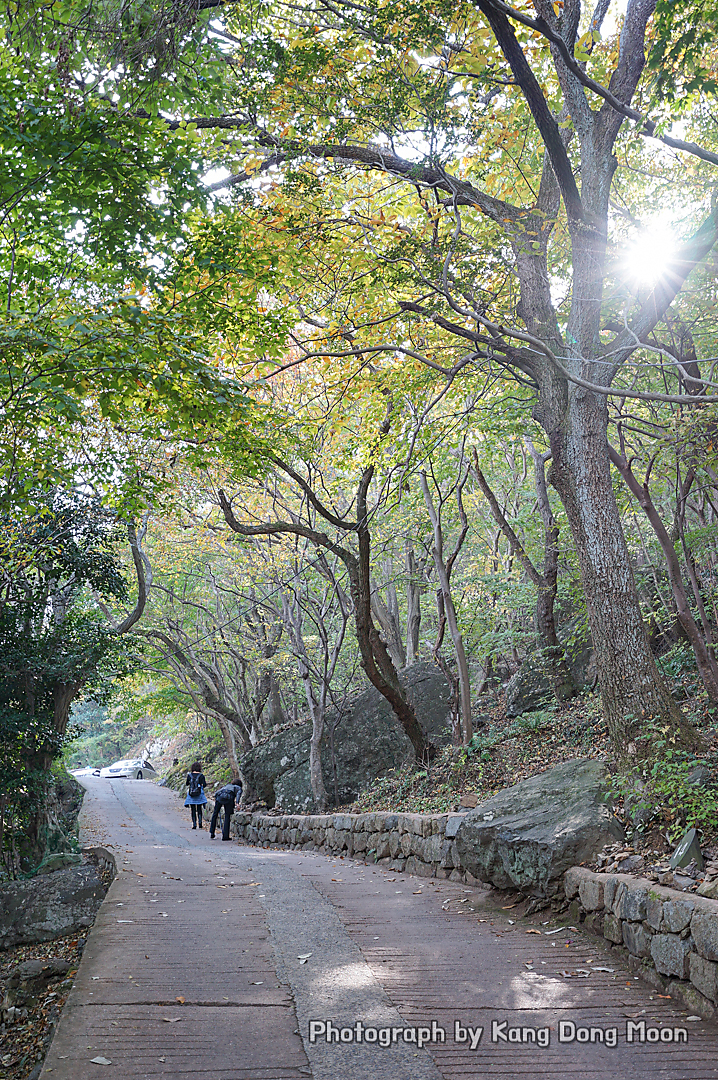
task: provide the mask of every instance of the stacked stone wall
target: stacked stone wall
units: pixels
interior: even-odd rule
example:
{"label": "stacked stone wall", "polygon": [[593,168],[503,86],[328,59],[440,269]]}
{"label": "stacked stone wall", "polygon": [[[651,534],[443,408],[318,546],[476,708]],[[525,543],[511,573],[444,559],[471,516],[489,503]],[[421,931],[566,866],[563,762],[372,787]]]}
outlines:
{"label": "stacked stone wall", "polygon": [[572,903],[574,916],[614,945],[627,950],[629,968],[639,974],[660,992],[681,999],[690,1010],[710,1018],[718,1013],[718,901],[656,885],[647,880],[619,874],[597,874],[583,867],[572,867],[565,873],[565,896]]}
{"label": "stacked stone wall", "polygon": [[356,856],[378,863],[390,869],[423,877],[445,878],[477,885],[477,880],[462,867],[456,844],[456,836],[464,814],[428,815],[378,812],[362,814],[294,815],[271,815],[236,813],[233,817],[233,832],[240,839],[257,846],[313,850],[335,855]]}

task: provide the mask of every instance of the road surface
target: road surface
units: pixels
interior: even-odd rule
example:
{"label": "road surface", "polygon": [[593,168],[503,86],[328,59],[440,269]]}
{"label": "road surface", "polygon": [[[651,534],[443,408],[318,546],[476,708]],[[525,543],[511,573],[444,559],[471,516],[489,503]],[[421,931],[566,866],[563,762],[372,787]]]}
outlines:
{"label": "road surface", "polygon": [[195,831],[177,793],[149,782],[81,777],[87,791],[81,818],[82,841],[112,848],[119,868],[91,933],[40,1080],[92,1080],[103,1077],[240,1080],[510,1080],[544,1077],[632,1080],[714,1080],[718,1075],[718,1026],[688,1018],[681,1004],[661,997],[626,969],[618,952],[599,939],[542,915],[520,919],[501,893],[388,872],[363,862],[304,852],[261,849],[209,839],[207,829]]}

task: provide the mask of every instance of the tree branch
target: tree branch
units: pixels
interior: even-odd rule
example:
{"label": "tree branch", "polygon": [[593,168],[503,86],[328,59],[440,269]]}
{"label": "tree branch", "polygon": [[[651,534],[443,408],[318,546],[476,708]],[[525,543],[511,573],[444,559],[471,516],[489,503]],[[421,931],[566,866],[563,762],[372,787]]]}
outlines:
{"label": "tree branch", "polygon": [[142,542],[146,534],[149,513],[147,511],[143,516],[140,530],[138,535],[133,522],[127,522],[127,533],[135,567],[138,586],[138,596],[134,610],[114,629],[117,634],[124,634],[139,621],[144,611],[152,582],[152,568],[149,560],[142,548]]}
{"label": "tree branch", "polygon": [[656,133],[658,122],[652,120],[620,99],[609,89],[587,75],[573,56],[561,35],[550,27],[546,20],[540,17],[534,19],[498,0],[486,0],[490,5],[514,20],[536,31],[555,46],[568,70],[587,88],[599,96],[618,113],[624,117],[642,125],[642,129],[638,133],[646,137],[653,138],[672,148],[686,152],[712,164],[718,165],[718,156],[695,143]]}

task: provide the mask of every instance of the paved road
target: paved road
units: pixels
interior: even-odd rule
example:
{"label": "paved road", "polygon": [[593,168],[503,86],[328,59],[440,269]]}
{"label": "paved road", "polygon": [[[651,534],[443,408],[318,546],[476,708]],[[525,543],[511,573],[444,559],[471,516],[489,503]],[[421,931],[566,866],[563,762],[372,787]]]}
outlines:
{"label": "paved road", "polygon": [[[718,1075],[718,1027],[688,1020],[684,1009],[654,992],[625,969],[618,956],[592,936],[541,918],[519,919],[500,894],[386,872],[361,862],[300,852],[269,851],[209,839],[206,829],[194,831],[176,793],[144,781],[111,781],[82,777],[87,791],[81,822],[84,841],[112,847],[120,867],[93,929],[40,1080],[95,1080],[121,1069],[124,1077],[223,1080],[479,1080],[516,1080],[546,1076],[592,1080],[609,1075],[623,1080],[714,1080]],[[627,1042],[628,1024],[636,1036]]]}

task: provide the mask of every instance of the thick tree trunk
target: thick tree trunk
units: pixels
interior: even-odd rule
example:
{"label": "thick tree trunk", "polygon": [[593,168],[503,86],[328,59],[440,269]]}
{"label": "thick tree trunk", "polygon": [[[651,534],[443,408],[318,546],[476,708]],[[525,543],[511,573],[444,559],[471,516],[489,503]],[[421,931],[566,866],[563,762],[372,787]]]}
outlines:
{"label": "thick tree trunk", "polygon": [[697,733],[683,718],[655,664],[644,627],[630,561],[611,481],[606,434],[607,422],[606,402],[589,391],[572,387],[562,425],[548,432],[553,456],[552,482],[563,502],[576,545],[595,650],[603,705],[614,747],[619,757],[645,756],[648,746],[637,741],[650,739],[650,722],[667,726],[680,744],[696,746]]}
{"label": "thick tree trunk", "polygon": [[357,529],[359,556],[353,566],[348,566],[354,610],[356,631],[363,669],[372,683],[389,702],[396,716],[412,744],[418,761],[429,761],[433,751],[418,720],[414,709],[399,681],[397,672],[390,655],[372,619],[371,613],[370,546],[370,536],[366,522],[365,496],[358,499],[358,512],[359,528]]}
{"label": "thick tree trunk", "polygon": [[269,705],[269,715],[270,721],[273,725],[277,724],[282,725],[286,718],[282,707],[282,703],[279,685],[275,676],[270,674],[271,682]]}
{"label": "thick tree trunk", "polygon": [[328,799],[323,777],[321,757],[321,745],[324,731],[325,715],[325,710],[315,698],[309,679],[305,677],[304,682],[308,703],[312,717],[312,733],[310,741],[310,782],[317,812],[322,814],[327,808]]}

